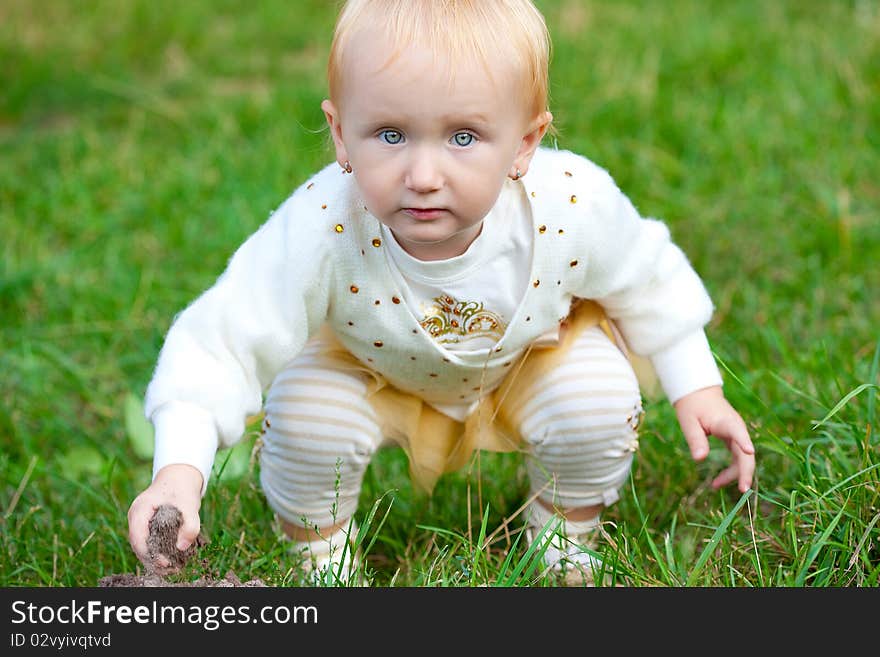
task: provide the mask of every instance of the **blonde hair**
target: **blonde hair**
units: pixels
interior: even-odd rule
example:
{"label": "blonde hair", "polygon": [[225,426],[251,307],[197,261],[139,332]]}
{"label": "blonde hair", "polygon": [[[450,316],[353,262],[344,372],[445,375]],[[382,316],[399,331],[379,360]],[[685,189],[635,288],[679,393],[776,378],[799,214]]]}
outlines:
{"label": "blonde hair", "polygon": [[346,0],[338,16],[328,62],[327,73],[331,101],[338,103],[341,94],[343,63],[346,57],[357,55],[348,52],[352,35],[365,27],[376,32],[375,37],[391,44],[393,53],[387,65],[409,46],[414,44],[450,59],[449,74],[453,76],[458,64],[468,65],[475,60],[480,61],[491,75],[491,63],[499,60],[513,69],[522,83],[523,96],[531,117],[548,110],[548,78],[551,43],[543,16],[530,0]]}

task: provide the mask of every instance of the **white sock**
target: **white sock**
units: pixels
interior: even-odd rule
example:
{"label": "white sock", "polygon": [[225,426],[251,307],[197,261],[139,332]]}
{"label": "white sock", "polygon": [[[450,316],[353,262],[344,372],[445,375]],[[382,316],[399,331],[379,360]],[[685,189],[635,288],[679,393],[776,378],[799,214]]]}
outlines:
{"label": "white sock", "polygon": [[589,534],[599,526],[600,520],[599,514],[592,518],[580,521],[569,520],[547,508],[536,499],[531,502],[527,510],[528,522],[537,530],[543,528],[549,521],[554,520],[548,531],[555,530],[572,539],[581,535]]}
{"label": "white sock", "polygon": [[[534,540],[535,534],[546,526],[546,530],[541,538],[542,542],[549,542],[545,549],[543,557],[547,566],[556,571],[566,571],[566,578],[572,575],[572,583],[578,584],[584,581],[592,581],[592,573],[600,567],[602,561],[585,551],[583,547],[592,547],[593,539],[600,522],[599,515],[583,521],[569,520],[545,507],[535,499],[528,507],[527,514],[528,529],[527,534],[529,541]],[[568,574],[569,569],[576,571]]]}
{"label": "white sock", "polygon": [[291,551],[295,554],[303,554],[307,559],[304,565],[307,569],[314,569],[318,574],[330,568],[344,580],[348,578],[353,566],[357,563],[354,544],[358,533],[358,528],[353,519],[345,526],[340,528],[327,538],[319,537],[304,541],[292,541]]}

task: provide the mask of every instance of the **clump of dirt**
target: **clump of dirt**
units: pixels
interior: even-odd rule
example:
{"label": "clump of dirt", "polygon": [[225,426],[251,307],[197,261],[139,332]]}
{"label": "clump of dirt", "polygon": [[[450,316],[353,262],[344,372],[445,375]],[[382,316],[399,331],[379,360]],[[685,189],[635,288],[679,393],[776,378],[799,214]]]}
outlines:
{"label": "clump of dirt", "polygon": [[[148,555],[152,566],[147,566],[151,572],[159,575],[175,573],[184,567],[189,559],[207,542],[201,533],[186,551],[178,550],[176,546],[178,532],[182,523],[182,514],[177,507],[170,505],[159,506],[149,522],[149,533],[147,541]],[[170,564],[166,567],[162,567],[158,565],[160,557],[165,557]]]}
{"label": "clump of dirt", "polygon": [[[155,512],[149,523],[149,533],[147,541],[149,562],[146,566],[147,571],[145,575],[129,574],[114,574],[101,578],[98,583],[98,587],[265,587],[265,583],[259,579],[250,580],[244,583],[230,570],[223,579],[216,580],[203,576],[191,582],[172,583],[166,580],[164,576],[179,572],[201,547],[207,544],[207,539],[200,533],[189,549],[182,551],[177,549],[176,544],[178,532],[182,522],[182,515],[179,509],[171,505],[162,505]],[[165,567],[158,565],[160,556],[165,557],[170,564]]]}

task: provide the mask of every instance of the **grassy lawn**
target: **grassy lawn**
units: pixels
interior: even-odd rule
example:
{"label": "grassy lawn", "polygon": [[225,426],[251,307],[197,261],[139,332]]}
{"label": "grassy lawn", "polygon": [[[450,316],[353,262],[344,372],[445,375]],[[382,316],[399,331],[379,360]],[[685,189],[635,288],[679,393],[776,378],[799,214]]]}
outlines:
{"label": "grassy lawn", "polygon": [[[663,218],[706,282],[718,309],[707,333],[725,374],[727,396],[747,421],[758,449],[758,471],[752,492],[712,491],[708,484],[727,458],[718,443],[705,463],[693,464],[668,402],[651,397],[631,481],[609,512],[603,557],[614,582],[635,586],[877,586],[880,582],[880,455],[878,451],[880,314],[880,4],[871,0],[614,1],[540,0],[554,38],[551,96],[559,147],[581,152],[609,170],[643,214]],[[126,510],[150,479],[152,442],[140,414],[142,396],[173,315],[216,279],[234,249],[310,174],[332,158],[319,104],[325,96],[324,69],[336,4],[325,0],[238,2],[3,0],[0,11],[0,586],[94,586],[102,575],[135,571],[139,565],[128,545]],[[536,571],[518,538],[527,483],[522,462],[514,455],[483,454],[471,467],[443,478],[431,499],[413,492],[401,451],[385,451],[369,468],[359,510],[371,580],[378,586],[554,585]],[[259,488],[254,456],[255,425],[238,447],[221,453],[202,510],[206,559],[177,576],[192,580],[205,570],[287,587],[301,582]]]}

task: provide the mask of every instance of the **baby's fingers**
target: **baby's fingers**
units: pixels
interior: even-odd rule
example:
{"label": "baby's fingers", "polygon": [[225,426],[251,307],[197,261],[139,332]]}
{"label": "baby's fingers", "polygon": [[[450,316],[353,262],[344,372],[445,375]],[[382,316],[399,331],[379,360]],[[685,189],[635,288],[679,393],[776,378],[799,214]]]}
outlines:
{"label": "baby's fingers", "polygon": [[735,481],[739,478],[739,468],[736,464],[732,464],[724,469],[712,482],[712,488],[717,489],[725,486]]}
{"label": "baby's fingers", "polygon": [[755,459],[753,454],[744,454],[737,444],[732,444],[731,449],[733,456],[733,463],[722,471],[712,482],[712,487],[716,489],[737,481],[739,490],[744,493],[751,488],[752,480],[755,469]]}
{"label": "baby's fingers", "polygon": [[[751,487],[754,473],[756,466],[756,460],[753,452],[751,453],[743,453],[739,454],[738,462],[739,470],[738,487],[741,492],[745,492]],[[734,450],[738,448],[738,446],[734,446]]]}
{"label": "baby's fingers", "polygon": [[743,453],[751,455],[755,454],[755,449],[750,437],[746,426],[743,420],[737,416],[731,418],[727,418],[724,424],[716,434],[720,437],[726,436],[731,441],[732,445],[736,445]]}
{"label": "baby's fingers", "polygon": [[694,460],[700,461],[708,455],[709,451],[709,443],[705,432],[699,420],[694,416],[687,416],[679,418],[681,428]]}
{"label": "baby's fingers", "polygon": [[176,545],[177,549],[183,551],[187,550],[197,539],[200,529],[200,518],[198,513],[182,513],[182,525],[179,530]]}
{"label": "baby's fingers", "polygon": [[147,539],[149,530],[148,527],[149,520],[155,510],[154,506],[150,504],[146,504],[136,499],[130,508],[128,513],[129,533],[129,541],[133,551],[141,562],[147,563],[148,559],[148,554]]}
{"label": "baby's fingers", "polygon": [[157,554],[153,559],[151,566],[156,573],[162,575],[168,574],[171,570],[171,562],[167,557],[161,554]]}

